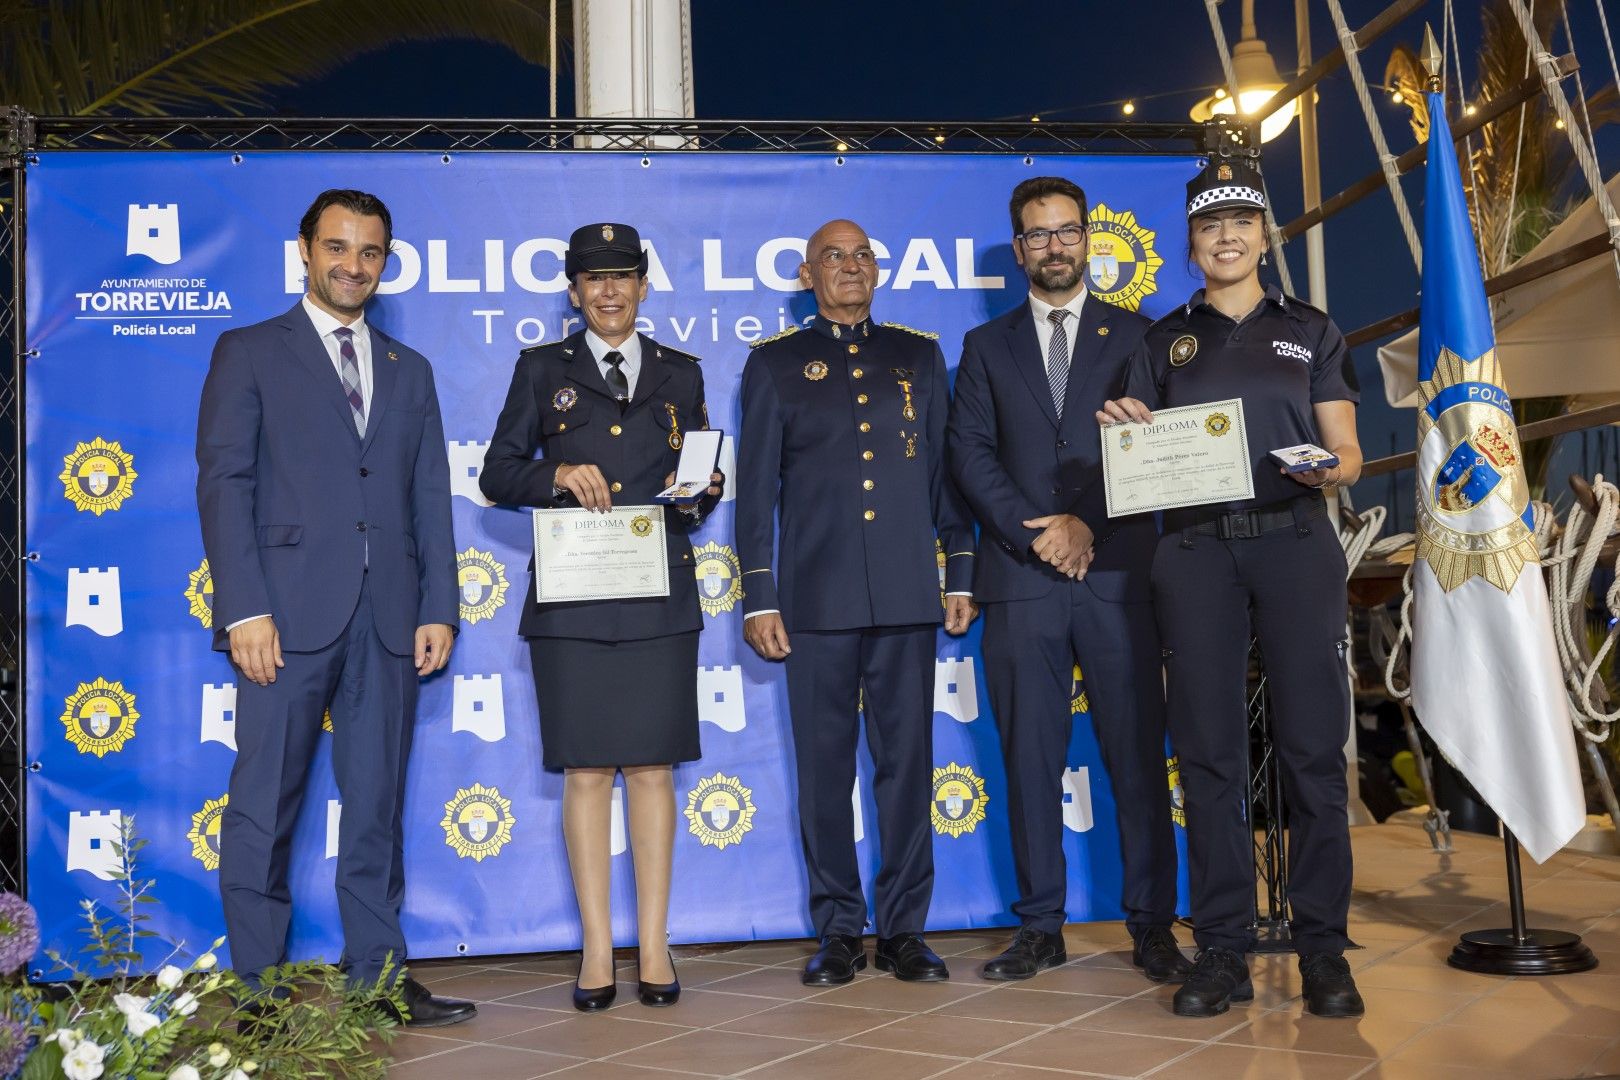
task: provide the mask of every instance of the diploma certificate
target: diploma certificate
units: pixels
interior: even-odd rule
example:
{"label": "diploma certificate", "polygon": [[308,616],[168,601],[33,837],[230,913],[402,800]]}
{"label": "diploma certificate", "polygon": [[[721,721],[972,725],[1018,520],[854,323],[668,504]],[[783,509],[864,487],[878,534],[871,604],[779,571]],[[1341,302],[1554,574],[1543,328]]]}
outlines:
{"label": "diploma certificate", "polygon": [[663,507],[653,505],[617,506],[602,514],[582,509],[533,510],[535,597],[539,603],[669,596],[669,570]]}
{"label": "diploma certificate", "polygon": [[1241,399],[1233,399],[1192,406],[1155,410],[1152,424],[1126,423],[1101,428],[1103,466],[1107,512],[1109,517],[1211,503],[1225,503],[1254,498],[1253,477]]}

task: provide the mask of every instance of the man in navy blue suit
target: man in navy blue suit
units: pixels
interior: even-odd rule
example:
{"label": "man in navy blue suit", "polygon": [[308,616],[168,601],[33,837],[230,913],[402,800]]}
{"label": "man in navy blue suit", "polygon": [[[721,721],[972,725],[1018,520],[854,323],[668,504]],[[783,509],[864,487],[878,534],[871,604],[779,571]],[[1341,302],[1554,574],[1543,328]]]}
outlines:
{"label": "man in navy blue suit", "polygon": [[[287,876],[292,833],[326,709],[332,713],[334,770],[343,803],[336,882],[345,942],[343,964],[353,985],[375,983],[391,961],[396,975],[407,954],[399,917],[403,894],[402,807],[419,680],[447,664],[458,619],[447,454],[431,368],[423,356],[366,323],[363,310],[378,286],[391,247],[391,217],[380,199],[356,190],[330,190],[318,196],[298,226],[309,292],[285,314],[220,336],[202,392],[197,433],[197,497],[204,543],[215,585],[214,642],[240,672],[236,717],[237,755],[221,825],[220,888],[234,968],[255,988],[264,969],[284,961],[291,905]],[[400,990],[410,1026],[450,1025],[475,1015],[472,1004],[434,997],[407,977]],[[264,1006],[248,1000],[244,1025]]]}
{"label": "man in navy blue suit", "polygon": [[1166,778],[1164,697],[1160,648],[1150,603],[1149,568],[1159,530],[1150,516],[1107,518],[1095,410],[1120,391],[1127,361],[1149,321],[1086,294],[1087,206],[1083,190],[1063,178],[1039,177],[1018,184],[1010,201],[1014,254],[1030,280],[1029,299],[1008,313],[968,332],[957,377],[948,435],[951,474],[979,521],[981,534],[973,594],[984,610],[983,652],[989,691],[1001,737],[1008,783],[1008,811],[1019,895],[1013,907],[1021,926],[1009,948],[981,971],[987,980],[1025,979],[1065,961],[1066,868],[1063,849],[1062,782],[1071,723],[1072,671],[1079,663],[1116,801],[1123,859],[1123,899],[1135,962],[1154,981],[1179,981],[1190,968],[1173,937],[1177,861]]}

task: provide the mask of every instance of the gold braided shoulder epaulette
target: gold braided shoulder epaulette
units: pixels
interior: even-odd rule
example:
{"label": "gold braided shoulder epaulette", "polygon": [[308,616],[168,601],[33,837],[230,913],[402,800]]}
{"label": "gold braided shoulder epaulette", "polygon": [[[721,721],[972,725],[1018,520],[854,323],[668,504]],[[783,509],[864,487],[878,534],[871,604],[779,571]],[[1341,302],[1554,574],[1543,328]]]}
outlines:
{"label": "gold braided shoulder epaulette", "polygon": [[755,341],[750,344],[750,350],[787,338],[800,331],[802,327],[793,325],[775,334]]}
{"label": "gold braided shoulder epaulette", "polygon": [[936,332],[922,330],[902,324],[891,322],[884,322],[879,325],[889,328],[905,331],[923,338],[936,341],[939,339],[940,335]]}

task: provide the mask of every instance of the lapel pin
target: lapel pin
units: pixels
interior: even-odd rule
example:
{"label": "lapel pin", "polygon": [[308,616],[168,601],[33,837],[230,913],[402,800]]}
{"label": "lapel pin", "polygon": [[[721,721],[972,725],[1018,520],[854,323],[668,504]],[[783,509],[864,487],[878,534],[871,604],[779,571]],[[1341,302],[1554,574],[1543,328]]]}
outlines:
{"label": "lapel pin", "polygon": [[1098,336],[1106,336],[1111,332],[1108,326],[1102,326],[1097,329]]}
{"label": "lapel pin", "polygon": [[563,350],[564,354],[568,356],[572,356],[574,352],[574,349],[570,347],[565,347]]}

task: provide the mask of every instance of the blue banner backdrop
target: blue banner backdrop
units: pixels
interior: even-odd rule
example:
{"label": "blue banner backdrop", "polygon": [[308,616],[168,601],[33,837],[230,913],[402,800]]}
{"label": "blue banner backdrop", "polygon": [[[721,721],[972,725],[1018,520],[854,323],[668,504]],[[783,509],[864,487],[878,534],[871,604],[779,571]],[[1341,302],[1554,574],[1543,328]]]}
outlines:
{"label": "blue banner backdrop", "polygon": [[[285,311],[303,291],[295,225],[312,196],[328,186],[358,187],[380,194],[394,213],[397,248],[369,317],[433,361],[449,445],[464,622],[449,670],[423,685],[409,784],[405,929],[417,957],[577,947],[578,932],[560,826],[561,775],[542,771],[529,661],[515,628],[527,562],[525,514],[484,505],[475,482],[518,348],[559,338],[579,325],[566,296],[561,257],[572,228],[598,219],[634,223],[651,248],[651,289],[641,328],[663,342],[703,357],[712,423],[733,432],[746,344],[811,315],[814,301],[795,281],[805,237],[824,219],[850,216],[868,228],[884,267],[873,315],[938,332],[953,367],[963,331],[1021,302],[1026,286],[1008,245],[1007,197],[1016,182],[1044,172],[1080,181],[1092,199],[1091,287],[1096,295],[1156,316],[1192,290],[1183,253],[1183,184],[1198,166],[1192,157],[861,156],[724,154],[108,153],[43,151],[27,176],[27,620],[28,886],[49,948],[75,948],[80,899],[112,900],[117,821],[132,814],[147,845],[138,872],[158,879],[154,929],[197,950],[223,932],[216,885],[219,815],[234,754],[234,670],[209,647],[211,588],[195,513],[193,440],[200,387],[217,334]],[[729,501],[696,539],[706,621],[699,676],[704,760],[676,768],[679,823],[671,930],[677,943],[808,935],[783,674],[744,646]],[[938,871],[930,928],[1006,925],[1015,888],[1008,844],[1004,776],[974,628],[963,640],[939,636],[934,818]],[[1072,920],[1119,918],[1119,860],[1114,801],[1089,723],[1075,724],[1063,803]],[[340,946],[332,875],[341,810],[324,748],[309,777],[293,862],[294,955],[336,957]],[[863,754],[856,827],[867,874],[877,859],[869,763]],[[625,943],[635,935],[631,862],[615,859],[615,933]],[[615,797],[614,852],[626,856],[621,801]],[[1171,766],[1163,797],[1179,798]]]}

